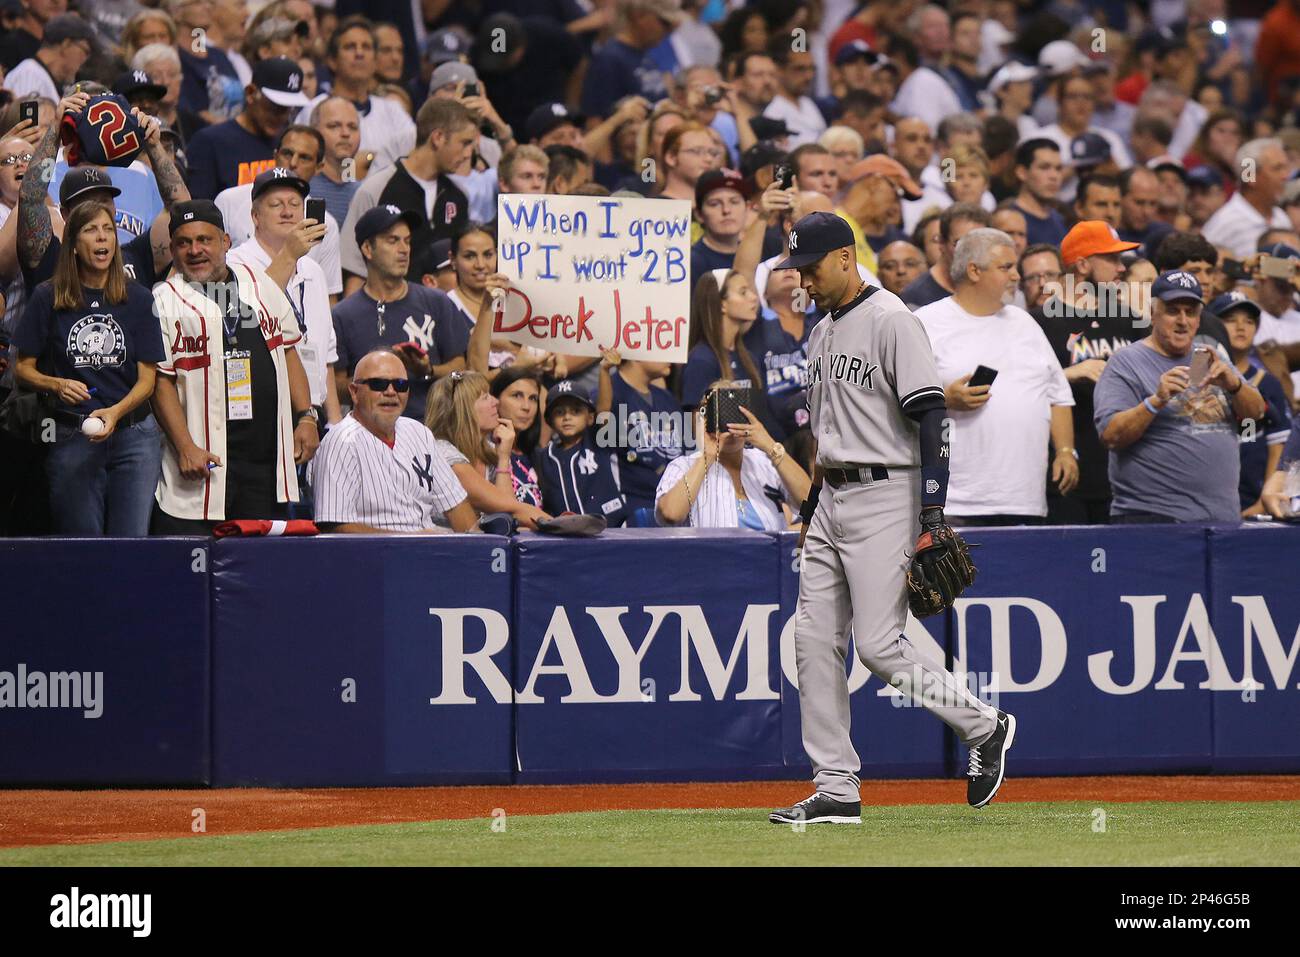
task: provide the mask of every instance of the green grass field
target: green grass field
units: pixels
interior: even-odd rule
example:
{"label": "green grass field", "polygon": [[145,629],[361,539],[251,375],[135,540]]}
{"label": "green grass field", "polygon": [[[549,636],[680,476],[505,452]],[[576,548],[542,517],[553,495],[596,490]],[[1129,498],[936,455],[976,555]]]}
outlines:
{"label": "green grass field", "polygon": [[979,812],[953,805],[866,807],[861,827],[821,825],[800,832],[766,822],[766,810],[677,810],[584,813],[505,817],[495,832],[489,819],[328,828],[140,842],[18,848],[0,851],[0,866],[261,865],[956,865],[1300,865],[1300,803],[1286,802],[1115,803],[1105,807],[1104,832],[1092,803],[999,804]]}

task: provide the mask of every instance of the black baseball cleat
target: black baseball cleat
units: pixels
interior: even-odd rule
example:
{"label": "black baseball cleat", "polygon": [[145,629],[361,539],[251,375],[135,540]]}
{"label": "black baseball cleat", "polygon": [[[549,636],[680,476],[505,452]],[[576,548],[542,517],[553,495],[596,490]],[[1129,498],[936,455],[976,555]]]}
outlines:
{"label": "black baseball cleat", "polygon": [[1016,718],[998,710],[995,729],[991,736],[978,745],[971,747],[969,754],[968,781],[968,802],[972,807],[981,808],[991,802],[1003,782],[1005,771],[1005,754],[1012,746],[1016,729]]}
{"label": "black baseball cleat", "polygon": [[791,807],[778,809],[770,813],[769,819],[773,824],[817,824],[822,823],[845,824],[861,824],[860,802],[841,802],[819,792]]}

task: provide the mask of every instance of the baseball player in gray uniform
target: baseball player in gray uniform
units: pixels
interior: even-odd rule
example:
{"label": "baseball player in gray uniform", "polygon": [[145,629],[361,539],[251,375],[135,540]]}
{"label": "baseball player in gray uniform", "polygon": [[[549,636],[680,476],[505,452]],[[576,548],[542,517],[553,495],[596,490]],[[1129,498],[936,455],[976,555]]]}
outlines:
{"label": "baseball player in gray uniform", "polygon": [[909,607],[907,581],[910,554],[920,533],[947,531],[943,516],[948,474],[948,447],[944,439],[945,400],[927,335],[920,322],[895,295],[859,279],[852,230],[833,213],[815,212],[797,221],[789,237],[790,255],[774,268],[799,270],[801,285],[826,314],[811,333],[807,344],[810,423],[817,447],[815,476],[803,514],[800,594],[796,614],[795,645],[804,748],[813,765],[816,793],[792,807],[772,811],[773,823],[860,823],[859,758],[851,743],[846,662],[851,634],[859,657],[874,674],[946,722],[969,747],[968,802],[978,808],[990,802],[1003,781],[1005,755],[1015,734],[1015,718],[980,701],[939,662],[922,655],[902,634]]}

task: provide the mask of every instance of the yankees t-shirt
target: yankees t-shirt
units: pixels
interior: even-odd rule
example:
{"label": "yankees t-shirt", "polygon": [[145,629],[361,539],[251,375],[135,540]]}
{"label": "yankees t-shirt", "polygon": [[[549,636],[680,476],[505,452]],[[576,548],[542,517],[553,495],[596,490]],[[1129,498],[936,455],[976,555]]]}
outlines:
{"label": "yankees t-shirt", "polygon": [[[364,287],[338,303],[333,310],[337,355],[336,367],[352,374],[358,361],[371,351],[413,341],[425,349],[431,366],[438,365],[466,352],[468,345],[468,333],[458,311],[445,294],[438,290],[408,282],[404,298],[380,304],[367,293]],[[423,422],[429,383],[412,381],[405,415]]]}
{"label": "yankees t-shirt", "polygon": [[19,353],[38,357],[38,366],[46,375],[78,380],[95,391],[89,399],[74,406],[59,406],[83,414],[121,402],[137,382],[137,362],[161,363],[165,355],[160,326],[153,313],[153,298],[146,288],[134,283],[127,283],[127,299],[120,303],[108,303],[101,290],[83,287],[82,307],[74,310],[55,310],[53,282],[43,282],[34,289],[13,340]]}
{"label": "yankees t-shirt", "polygon": [[683,452],[680,406],[667,390],[651,385],[649,394],[642,393],[625,381],[614,370],[611,374],[612,394],[611,418],[608,426],[600,426],[598,440],[606,428],[611,429],[610,442],[600,441],[601,447],[613,447],[619,456],[621,487],[627,498],[629,510],[646,507],[654,508],[656,490],[666,466]]}
{"label": "yankees t-shirt", "polygon": [[387,530],[413,532],[448,524],[445,514],[466,499],[466,493],[447,463],[431,432],[422,424],[404,416],[396,421],[394,440],[391,446],[350,414],[328,431],[311,464],[316,523],[359,523]]}
{"label": "yankees t-shirt", "polygon": [[797,339],[787,331],[777,316],[759,317],[744,336],[746,346],[764,370],[768,402],[776,416],[786,430],[792,432],[808,423],[806,387],[807,369],[806,343],[820,316],[804,315],[802,335]]}

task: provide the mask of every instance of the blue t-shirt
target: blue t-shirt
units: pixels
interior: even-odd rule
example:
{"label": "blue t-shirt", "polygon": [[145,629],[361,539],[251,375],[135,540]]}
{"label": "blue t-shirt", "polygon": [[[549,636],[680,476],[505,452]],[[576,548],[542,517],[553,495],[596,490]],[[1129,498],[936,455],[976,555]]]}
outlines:
{"label": "blue t-shirt", "polygon": [[1042,243],[1059,246],[1068,231],[1063,218],[1055,209],[1050,209],[1047,217],[1039,217],[1030,213],[1016,203],[1012,206],[1024,216],[1027,226],[1027,245]]}
{"label": "blue t-shirt", "polygon": [[194,135],[187,147],[189,191],[194,199],[214,199],[218,193],[230,187],[252,183],[259,174],[274,167],[274,140],[260,137],[246,130],[235,119],[205,128]]}
{"label": "blue t-shirt", "polygon": [[196,57],[188,48],[188,43],[183,42],[176,47],[182,66],[182,81],[178,104],[181,110],[196,113],[208,111],[223,119],[233,118],[243,108],[244,90],[232,62],[222,48],[207,45],[205,58]]}
{"label": "blue t-shirt", "polygon": [[[1239,497],[1242,510],[1255,504],[1259,499],[1267,474],[1268,451],[1271,446],[1287,441],[1291,431],[1291,421],[1288,402],[1281,384],[1271,373],[1264,372],[1255,386],[1268,404],[1268,410],[1262,420],[1257,422],[1243,421],[1240,427],[1240,451],[1241,469],[1239,483]],[[1242,375],[1247,382],[1254,382],[1261,371],[1252,365]]]}
{"label": "blue t-shirt", "polygon": [[[153,171],[118,167],[107,167],[107,172],[111,181],[121,192],[113,200],[116,211],[116,224],[120,243],[124,244],[148,232],[154,220],[164,208]],[[66,161],[59,161],[55,166],[49,189],[50,196],[57,204],[59,187],[68,169]]]}
{"label": "blue t-shirt", "polygon": [[[1238,489],[1240,462],[1237,424],[1227,394],[1217,386],[1181,392],[1162,408],[1141,437],[1126,448],[1110,451],[1108,471],[1113,495],[1111,514],[1150,513],[1188,522],[1235,522],[1240,520]],[[1114,415],[1133,408],[1158,391],[1160,376],[1176,366],[1190,366],[1192,356],[1165,357],[1143,341],[1121,348],[1108,361],[1094,391],[1094,424],[1101,435]]]}
{"label": "blue t-shirt", "polygon": [[711,270],[720,268],[730,270],[734,263],[735,253],[723,253],[709,248],[702,239],[690,246],[690,274],[692,290],[701,277]]}
{"label": "blue t-shirt", "polygon": [[314,198],[319,198],[325,201],[327,211],[332,215],[338,224],[343,224],[346,220],[351,200],[361,184],[359,180],[336,184],[321,172],[310,180],[310,195]]}
{"label": "blue t-shirt", "polygon": [[612,393],[611,419],[606,427],[611,430],[609,443],[601,442],[602,446],[616,448],[619,459],[622,490],[627,497],[629,509],[653,508],[657,486],[666,465],[683,453],[680,405],[667,390],[651,385],[648,396],[639,392],[614,371],[611,375]]}
{"label": "blue t-shirt", "polygon": [[584,82],[581,101],[581,112],[586,115],[604,117],[611,113],[616,102],[629,95],[640,95],[653,103],[665,98],[667,94],[663,71],[646,53],[616,39],[611,39],[599,48],[590,61]]}
{"label": "blue t-shirt", "polygon": [[[430,366],[442,364],[467,351],[470,328],[464,316],[443,292],[408,281],[406,295],[401,299],[385,303],[381,320],[377,302],[361,289],[339,302],[332,310],[337,352],[336,368],[352,374],[358,361],[369,352],[412,341],[425,348]],[[429,384],[412,381],[405,415],[423,421]]]}
{"label": "blue t-shirt", "polygon": [[160,363],[165,357],[160,325],[153,312],[153,297],[145,287],[128,281],[126,301],[108,304],[101,291],[84,287],[82,309],[55,310],[52,280],[38,284],[29,299],[13,340],[20,354],[38,357],[38,368],[47,375],[79,380],[95,391],[87,401],[65,408],[84,414],[116,404],[128,394],[138,379],[137,362]]}

